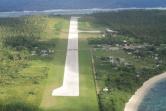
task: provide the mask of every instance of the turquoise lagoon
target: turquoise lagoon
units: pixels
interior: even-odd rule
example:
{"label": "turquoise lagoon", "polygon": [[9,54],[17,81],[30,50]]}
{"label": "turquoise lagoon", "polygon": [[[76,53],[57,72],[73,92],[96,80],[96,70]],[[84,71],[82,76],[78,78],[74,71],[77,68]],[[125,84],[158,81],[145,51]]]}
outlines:
{"label": "turquoise lagoon", "polygon": [[143,100],[143,101],[140,105],[138,111],[166,111],[166,80],[163,80],[161,81],[156,84],[155,85],[147,94]]}

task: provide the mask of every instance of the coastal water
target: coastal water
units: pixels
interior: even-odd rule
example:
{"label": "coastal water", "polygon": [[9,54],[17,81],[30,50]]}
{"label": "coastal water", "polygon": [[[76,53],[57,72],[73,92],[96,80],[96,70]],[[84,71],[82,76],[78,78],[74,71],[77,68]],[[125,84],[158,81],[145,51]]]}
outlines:
{"label": "coastal water", "polygon": [[147,8],[162,7],[166,7],[166,0],[0,0],[0,12],[4,12],[19,11],[40,11],[47,10],[64,9],[94,9],[92,8],[107,9],[124,8],[134,8],[132,7],[139,8]]}
{"label": "coastal water", "polygon": [[148,93],[139,107],[138,111],[166,111],[166,80],[164,80],[159,82],[148,92]]}
{"label": "coastal water", "polygon": [[166,9],[166,0],[0,0],[0,17],[14,17],[28,15],[41,15],[45,14],[56,15],[83,14],[90,14],[94,12],[112,11],[134,9]]}

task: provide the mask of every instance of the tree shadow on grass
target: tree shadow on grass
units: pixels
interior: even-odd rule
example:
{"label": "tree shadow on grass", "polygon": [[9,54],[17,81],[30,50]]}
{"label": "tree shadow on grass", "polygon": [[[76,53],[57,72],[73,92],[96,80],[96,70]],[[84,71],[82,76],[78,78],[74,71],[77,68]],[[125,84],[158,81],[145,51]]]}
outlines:
{"label": "tree shadow on grass", "polygon": [[20,36],[17,36],[13,37],[7,37],[3,38],[3,43],[5,47],[10,47],[16,49],[18,51],[26,49],[30,51],[31,51],[37,48],[38,49],[40,50],[45,49],[54,48],[56,45],[56,39],[41,40],[39,37],[35,37],[31,36],[33,37]]}
{"label": "tree shadow on grass", "polygon": [[0,104],[0,111],[39,111],[39,110],[38,106],[37,106],[23,102],[19,101],[14,101],[4,104]]}

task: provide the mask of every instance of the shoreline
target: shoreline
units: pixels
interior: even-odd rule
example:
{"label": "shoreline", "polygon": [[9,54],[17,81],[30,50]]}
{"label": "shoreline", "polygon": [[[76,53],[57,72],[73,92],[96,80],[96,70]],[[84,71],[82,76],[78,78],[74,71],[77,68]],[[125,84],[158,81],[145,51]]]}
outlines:
{"label": "shoreline", "polygon": [[98,8],[86,9],[60,9],[44,10],[41,11],[37,10],[32,10],[34,11],[29,10],[17,11],[12,11],[0,12],[0,18],[5,17],[17,17],[22,16],[37,15],[79,15],[90,14],[97,13],[112,12],[122,11],[133,10],[166,10],[166,7],[159,7],[149,8],[151,7],[147,8],[140,8],[133,7],[129,8],[111,8],[113,9],[109,8],[111,9],[104,8],[106,9],[102,8]]}
{"label": "shoreline", "polygon": [[122,7],[120,8],[72,8],[70,9],[66,8],[62,9],[64,8],[55,9],[41,10],[18,10],[4,11],[0,11],[0,13],[14,13],[23,12],[27,13],[34,12],[44,12],[46,13],[51,12],[49,13],[54,12],[61,12],[76,11],[88,11],[86,12],[91,11],[95,11],[93,12],[100,11],[98,12],[102,11],[106,12],[104,11],[116,11],[131,10],[142,10],[140,9],[145,10],[166,10],[166,7],[131,7],[125,8],[127,7]]}
{"label": "shoreline", "polygon": [[128,103],[126,103],[124,110],[125,111],[138,111],[139,106],[148,92],[150,91],[150,89],[154,87],[156,83],[157,83],[162,80],[166,79],[166,72],[163,73],[159,75],[157,75],[151,78],[145,82],[144,83],[142,87],[137,90],[133,96],[129,99]]}

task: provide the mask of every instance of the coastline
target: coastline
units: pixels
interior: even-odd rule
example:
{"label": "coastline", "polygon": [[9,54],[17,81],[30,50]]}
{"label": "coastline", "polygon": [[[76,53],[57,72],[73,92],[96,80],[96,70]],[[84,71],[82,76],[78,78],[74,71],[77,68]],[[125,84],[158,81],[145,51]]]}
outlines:
{"label": "coastline", "polygon": [[138,111],[139,106],[148,92],[149,92],[151,88],[153,88],[155,84],[164,79],[166,79],[166,72],[163,73],[159,75],[157,75],[149,79],[148,81],[144,82],[143,86],[136,91],[135,93],[130,99],[128,103],[126,103],[124,111]]}
{"label": "coastline", "polygon": [[96,13],[111,12],[123,11],[128,10],[166,10],[166,7],[159,7],[149,8],[151,7],[147,8],[141,8],[132,7],[128,8],[111,8],[113,9],[109,8],[111,9],[104,8],[100,8],[84,9],[60,9],[44,10],[40,11],[36,10],[29,10],[17,11],[1,12],[0,13],[0,18],[5,17],[16,17],[23,16],[38,15],[78,15],[91,14]]}

